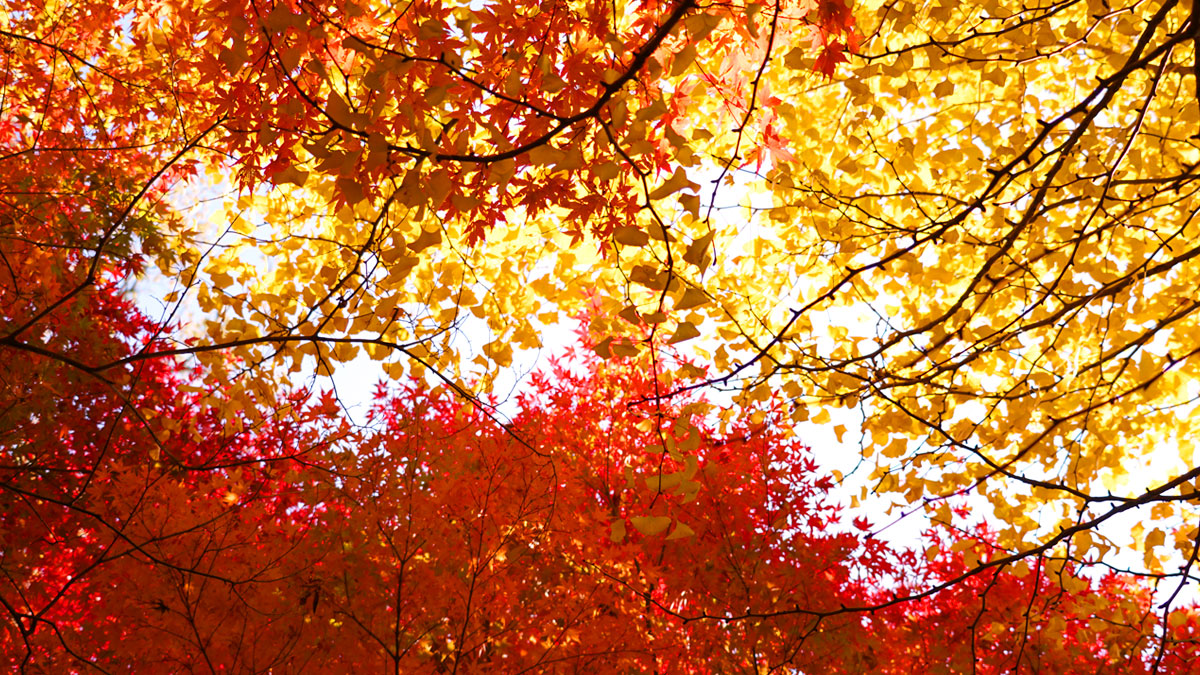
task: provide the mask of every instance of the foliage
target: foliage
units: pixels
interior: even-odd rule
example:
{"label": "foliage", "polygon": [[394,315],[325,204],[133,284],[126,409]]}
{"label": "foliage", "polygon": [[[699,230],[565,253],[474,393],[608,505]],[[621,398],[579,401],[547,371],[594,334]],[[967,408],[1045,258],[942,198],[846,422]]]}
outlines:
{"label": "foliage", "polygon": [[[794,107],[778,111],[787,138],[820,140],[830,151],[777,160],[758,176],[770,196],[756,201],[765,235],[702,281],[716,301],[709,317],[734,324],[719,330],[725,344],[714,354],[724,383],[781,390],[798,401],[797,417],[823,419],[830,407],[859,407],[875,489],[893,492],[900,503],[922,504],[933,519],[951,521],[946,495],[984,494],[999,521],[998,544],[1015,556],[1066,546],[1075,560],[1109,560],[1124,551],[1122,566],[1187,585],[1196,557],[1196,462],[1193,456],[1198,353],[1195,194],[1197,161],[1196,20],[1189,4],[1171,1],[1147,3],[885,3],[859,8],[862,48],[833,86],[795,78],[774,90]],[[1105,528],[1118,517],[1136,521],[1131,546],[1120,528]]]}
{"label": "foliage", "polygon": [[[649,664],[706,645],[740,669],[758,657],[807,669],[1008,667],[1161,669],[1189,648],[1192,614],[1176,607],[1200,552],[1194,448],[1196,321],[1197,17],[1184,2],[819,3],[384,2],[335,0],[132,0],[110,3],[11,0],[0,11],[0,328],[5,534],[26,544],[7,566],[10,616],[25,653],[101,660],[128,636],[119,633],[83,648],[60,629],[127,614],[75,591],[124,587],[123,580],[172,570],[138,602],[181,601],[160,612],[185,664],[207,654],[221,663],[298,669],[327,652],[296,650],[297,641],[348,644],[346,620],[385,643],[385,600],[330,580],[405,559],[396,512],[447,523],[438,543],[458,537],[497,557],[507,541],[536,542],[545,580],[578,593],[580,564],[602,565],[614,608],[625,591],[649,593],[637,612],[656,632],[572,636],[571,649],[627,643]],[[856,475],[817,483],[788,435],[804,420],[825,424],[836,407],[861,412],[867,494],[885,494],[945,530],[930,560],[822,550],[846,535],[809,532],[730,545],[728,561],[762,572],[740,597],[716,595],[685,565],[706,519],[731,508],[742,533],[762,533],[761,513],[719,491],[767,490],[761,509],[808,498]],[[619,386],[558,372],[505,428],[485,400],[496,376],[554,326],[584,310],[596,354],[614,361]],[[351,428],[332,399],[310,400],[297,375],[326,374],[361,355],[379,361],[394,380],[428,376],[477,406],[461,412],[442,395],[415,389],[380,404],[375,421],[396,438]],[[507,630],[472,613],[473,601],[435,611],[443,625],[412,641],[411,657],[454,669],[469,659],[530,657],[469,649],[466,635],[517,652]],[[553,433],[533,415],[599,415],[589,396],[614,385],[630,410],[655,410],[617,457],[570,424]],[[772,574],[797,575],[824,555],[847,573],[800,608],[781,608]],[[696,482],[710,440],[744,433],[745,486]],[[673,427],[694,389],[709,386],[737,393],[720,424],[704,418]],[[418,499],[386,472],[416,471],[415,456],[441,468],[440,498]],[[445,572],[423,585],[482,578],[481,558],[463,563],[446,551],[430,557]],[[454,510],[494,488],[500,506],[480,513],[517,530],[501,535]],[[635,467],[641,491],[613,505],[610,461]],[[457,436],[465,424],[480,444],[478,462],[419,439]],[[196,616],[224,612],[243,633],[204,638]],[[220,558],[223,570],[212,596],[187,579]],[[933,648],[970,618],[967,652]],[[568,607],[562,595],[544,594],[547,615],[569,624]],[[568,542],[527,528],[532,513],[552,532],[591,529]],[[142,317],[122,294],[140,275],[139,300],[157,316]],[[849,626],[911,650],[854,643]],[[1115,573],[1092,586],[1076,574],[1106,566]],[[333,524],[356,518],[361,523],[335,545]],[[681,342],[708,368],[669,357]],[[532,597],[494,592],[495,602],[525,607]],[[663,543],[639,529],[695,534]],[[47,566],[45,544],[72,550]],[[837,660],[847,644],[859,644],[858,662]],[[1111,524],[1132,518],[1132,544]],[[574,448],[571,460],[538,443]],[[665,575],[651,589],[642,568]]]}
{"label": "foliage", "polygon": [[[498,428],[477,408],[416,385],[380,393],[372,428],[356,430],[341,424],[333,397],[281,402],[271,423],[242,430],[227,429],[200,397],[221,395],[196,386],[167,359],[148,360],[127,392],[107,386],[79,387],[53,420],[32,420],[6,436],[2,479],[4,548],[0,656],[5,666],[27,672],[138,671],[429,672],[724,672],[769,669],[824,673],[958,671],[973,659],[982,668],[1006,669],[1015,660],[1060,672],[1136,672],[1148,664],[1145,648],[1155,624],[1147,590],[1115,577],[1093,585],[1061,560],[1039,561],[1037,571],[993,570],[924,600],[897,604],[896,593],[962,578],[967,549],[931,533],[946,551],[897,552],[845,525],[826,492],[833,484],[769,406],[758,420],[717,432],[697,399],[679,408],[631,403],[653,392],[654,379],[631,364],[607,364],[587,351],[538,376],[510,428]],[[114,339],[135,337],[146,323],[108,287],[93,294],[92,311],[116,319]],[[1164,672],[1186,672],[1191,647],[1171,646]],[[1188,637],[1197,617],[1185,611],[1174,632]],[[995,547],[982,530],[967,545]],[[24,373],[8,368],[4,380],[14,382]],[[49,358],[48,368],[70,368]]]}
{"label": "foliage", "polygon": [[[294,610],[280,607],[275,589],[307,565],[303,484],[315,467],[306,459],[319,446],[335,442],[337,430],[306,424],[320,409],[293,400],[263,401],[262,417],[271,419],[251,429],[226,427],[218,416],[221,394],[198,385],[170,359],[146,359],[99,377],[55,358],[34,354],[0,363],[4,407],[0,414],[0,533],[0,601],[5,618],[0,638],[0,664],[14,672],[84,672],[89,662],[105,673],[115,664],[144,663],[165,672],[202,664],[209,630],[233,615],[230,604],[251,603],[260,614],[238,616],[241,646]],[[154,345],[155,326],[139,314],[111,282],[76,295],[55,316],[71,319],[41,334],[47,351],[69,347],[82,358],[117,358]],[[188,624],[194,632],[172,633],[168,606],[205,620]],[[6,308],[21,301],[20,289],[37,288],[38,276],[2,288]],[[176,642],[177,648],[163,649],[164,642]]]}

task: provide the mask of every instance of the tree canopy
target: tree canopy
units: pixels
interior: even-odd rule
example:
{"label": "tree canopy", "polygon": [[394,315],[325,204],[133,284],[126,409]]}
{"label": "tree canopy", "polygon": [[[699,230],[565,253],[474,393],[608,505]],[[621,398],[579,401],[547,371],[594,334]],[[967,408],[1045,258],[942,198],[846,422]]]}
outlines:
{"label": "tree canopy", "polygon": [[[1008,670],[1184,672],[1193,644],[1200,469],[1193,458],[1200,338],[1195,207],[1200,150],[1200,18],[1180,1],[868,2],[388,2],[341,0],[7,0],[0,9],[0,482],[5,658],[25,669],[404,670],[572,669],[734,671]],[[511,420],[498,409],[494,382],[555,329],[579,320],[586,350],[533,377]],[[804,423],[827,424],[843,408],[862,419],[854,474],[828,473],[802,444]],[[365,425],[356,425],[320,377],[367,358],[388,378]],[[922,518],[923,541],[883,544],[890,522]],[[888,516],[855,510],[873,496],[898,509]],[[167,640],[172,648],[141,663],[135,655]]]}
{"label": "tree canopy", "polygon": [[[298,393],[271,406],[271,419],[249,428],[230,429],[203,399],[217,394],[165,359],[149,360],[121,386],[72,381],[72,365],[38,358],[36,375],[19,366],[1,370],[11,390],[38,377],[71,389],[51,420],[8,414],[0,523],[6,536],[0,590],[6,617],[0,636],[0,664],[20,672],[621,672],[757,672],[763,670],[824,673],[1006,671],[1016,664],[1058,672],[1190,672],[1197,617],[1181,612],[1169,624],[1171,648],[1160,654],[1149,648],[1156,618],[1149,586],[1112,574],[1096,581],[1065,556],[1046,555],[1027,565],[970,574],[980,555],[996,546],[994,534],[983,527],[961,536],[929,530],[920,549],[895,548],[865,535],[869,522],[847,523],[829,494],[834,482],[788,428],[786,401],[770,401],[724,432],[713,427],[701,398],[651,405],[654,378],[634,363],[606,362],[586,349],[538,374],[508,429],[451,392],[412,384],[378,388],[371,426],[346,425],[335,398]],[[107,285],[80,308],[117,356],[155,328]],[[931,585],[947,585],[950,590],[903,602]]]}

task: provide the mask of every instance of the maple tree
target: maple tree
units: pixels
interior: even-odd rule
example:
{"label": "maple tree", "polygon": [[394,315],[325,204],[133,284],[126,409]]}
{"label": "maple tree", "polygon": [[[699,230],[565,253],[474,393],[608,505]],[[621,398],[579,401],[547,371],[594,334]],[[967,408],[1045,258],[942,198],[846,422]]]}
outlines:
{"label": "maple tree", "polygon": [[[610,255],[614,243],[641,245],[671,229],[679,191],[687,217],[698,218],[700,197],[685,168],[727,156],[726,171],[741,153],[760,159],[782,143],[762,76],[776,44],[800,41],[813,67],[828,74],[855,39],[853,20],[841,2],[753,7],[647,2],[624,8],[599,3],[338,3],[239,1],[225,2],[126,2],[95,10],[85,3],[14,3],[6,10],[7,70],[15,104],[4,109],[6,158],[17,175],[120,173],[136,188],[107,205],[115,212],[91,244],[96,260],[115,253],[107,244],[132,226],[136,212],[153,210],[158,225],[141,245],[170,288],[159,294],[168,316],[197,309],[206,315],[208,339],[173,349],[201,360],[216,381],[223,378],[229,354],[259,371],[316,369],[323,373],[365,351],[394,374],[428,368],[461,389],[471,382],[485,392],[496,369],[510,365],[514,350],[539,345],[539,328],[586,304],[584,279],[604,257],[578,246],[582,237],[598,238]],[[472,362],[455,343],[464,322],[484,321],[491,336]],[[217,185],[204,188],[215,205],[189,212],[187,189],[208,175],[233,191],[231,198],[217,201]],[[30,324],[0,338],[9,349],[28,349]],[[668,283],[662,272],[640,263],[630,273]],[[689,128],[699,115],[737,130]],[[606,273],[599,285],[619,294],[618,278]],[[97,374],[122,363],[82,363]],[[55,157],[63,169],[45,171],[37,162]]]}
{"label": "maple tree", "polygon": [[[53,540],[72,537],[72,496],[119,460],[106,441],[90,440],[63,456],[46,433],[77,434],[41,424],[57,407],[133,438],[123,459],[159,477],[195,464],[204,493],[238,496],[212,453],[246,463],[264,523],[316,501],[272,496],[316,468],[337,472],[362,460],[341,455],[308,465],[307,450],[342,434],[333,400],[310,405],[286,384],[299,373],[327,373],[365,353],[396,379],[428,374],[479,405],[516,351],[540,346],[543,329],[588,306],[597,354],[618,360],[645,358],[661,375],[642,395],[668,407],[681,390],[715,384],[741,393],[727,423],[781,394],[790,400],[792,421],[828,421],[831,408],[859,408],[870,486],[952,528],[958,498],[981,495],[996,526],[988,555],[964,551],[962,574],[920,577],[903,597],[987,596],[985,580],[1043,597],[1037,581],[1011,582],[1011,573],[1056,557],[1071,569],[1117,564],[1169,589],[1149,625],[1123,615],[1109,634],[1135,662],[1147,629],[1167,654],[1191,618],[1172,604],[1195,575],[1197,478],[1189,432],[1196,398],[1194,219],[1197,29],[1193,8],[1181,2],[924,3],[601,3],[244,1],[10,2],[0,9],[4,80],[0,124],[0,251],[2,259],[6,416],[14,441],[13,486],[68,502],[44,520]],[[138,319],[117,290],[147,272],[139,298],[162,307],[161,317]],[[665,367],[669,347],[683,342],[711,368]],[[212,445],[197,451],[169,446],[187,425]],[[291,557],[272,579],[318,569],[316,558]],[[1097,655],[1092,634],[1071,642],[1062,659]],[[194,507],[150,508],[153,500],[113,507],[145,516]],[[273,567],[260,558],[224,577],[246,579]],[[897,609],[887,626],[908,627],[920,609]],[[1135,516],[1130,546],[1108,524]],[[197,523],[218,504],[196,502]],[[53,593],[30,606],[60,607]],[[151,396],[186,381],[178,396]],[[205,530],[181,524],[184,540]],[[1112,560],[1134,552],[1141,566]],[[1144,611],[1149,596],[1129,590]]]}
{"label": "maple tree", "polygon": [[[840,523],[839,509],[826,494],[834,482],[788,431],[780,401],[759,408],[757,421],[719,431],[705,422],[710,405],[695,399],[676,407],[634,402],[654,391],[653,377],[636,363],[605,363],[588,350],[538,375],[509,429],[497,428],[479,408],[416,384],[379,391],[372,426],[346,427],[334,398],[293,396],[275,406],[271,424],[229,430],[200,398],[217,395],[167,359],[147,360],[125,389],[71,381],[70,366],[50,357],[35,360],[39,373],[6,365],[3,379],[9,387],[43,376],[70,389],[70,398],[51,391],[54,422],[7,417],[0,495],[4,538],[0,664],[22,672],[200,671],[357,672],[363,670],[466,672],[587,670],[591,672],[725,672],[764,668],[826,673],[899,672],[971,664],[1000,671],[1015,661],[1060,672],[1142,672],[1153,659],[1144,651],[1157,619],[1146,588],[1115,577],[1095,586],[1063,559],[1039,560],[1037,568],[976,575],[945,593],[897,604],[896,595],[954,580],[971,569],[944,534],[931,534],[932,552],[897,551]],[[88,295],[81,312],[109,325],[87,338],[119,353],[155,329],[109,284]],[[1174,639],[1158,672],[1187,672],[1198,615],[1187,610],[1171,623]],[[973,547],[994,547],[986,530],[964,540]]]}

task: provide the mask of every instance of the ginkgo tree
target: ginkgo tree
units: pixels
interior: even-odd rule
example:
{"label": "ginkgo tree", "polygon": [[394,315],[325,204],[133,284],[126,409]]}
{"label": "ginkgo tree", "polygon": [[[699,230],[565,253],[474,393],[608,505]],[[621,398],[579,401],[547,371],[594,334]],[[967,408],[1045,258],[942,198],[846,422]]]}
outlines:
{"label": "ginkgo tree", "polygon": [[1200,161],[1196,36],[1199,29],[1191,4],[1168,2],[876,3],[857,8],[862,48],[829,82],[780,70],[770,84],[786,102],[778,111],[783,136],[810,147],[760,166],[743,166],[755,195],[741,202],[758,231],[715,245],[727,264],[681,274],[717,301],[701,310],[720,338],[710,351],[722,372],[715,382],[737,388],[750,401],[772,388],[795,398],[797,419],[828,420],[828,408],[859,408],[872,487],[945,523],[955,522],[948,496],[972,494],[990,500],[1005,565],[1033,552],[1055,549],[1144,572],[1176,592],[1194,582],[1198,518],[1194,440],[1197,358],[1196,171]]}

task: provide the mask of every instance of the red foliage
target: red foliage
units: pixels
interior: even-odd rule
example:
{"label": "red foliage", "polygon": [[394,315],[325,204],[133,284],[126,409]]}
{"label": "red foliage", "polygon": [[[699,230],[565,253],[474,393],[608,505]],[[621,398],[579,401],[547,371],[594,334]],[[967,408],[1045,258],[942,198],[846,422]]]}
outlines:
{"label": "red foliage", "polygon": [[[1149,672],[1155,619],[1146,589],[1114,575],[1092,584],[1063,564],[1037,560],[1025,575],[1009,567],[967,576],[962,552],[940,554],[929,564],[917,552],[897,551],[845,524],[826,493],[831,483],[770,408],[719,431],[687,401],[670,408],[635,403],[655,391],[652,377],[635,367],[579,356],[536,377],[519,416],[503,429],[449,396],[412,387],[381,395],[370,429],[337,425],[335,400],[283,401],[260,427],[230,430],[200,399],[219,392],[188,392],[188,374],[164,360],[146,360],[123,387],[109,387],[49,358],[37,367],[57,388],[9,409],[2,449],[0,529],[4,539],[0,596],[6,616],[0,631],[0,663],[29,672],[86,672],[90,664],[106,671],[169,672],[715,672],[780,669],[814,673],[1009,672],[1016,664],[1035,673]],[[105,317],[114,333],[91,332],[98,349],[128,350],[150,326],[110,286],[86,296],[81,312]],[[1158,672],[1188,672],[1190,645],[1172,643]],[[645,517],[669,517],[671,525],[659,535],[638,532]],[[949,587],[922,600],[894,600],[949,582]],[[9,363],[2,374],[9,385],[30,375]],[[1190,638],[1196,619],[1189,615],[1172,637]],[[681,523],[695,533],[668,539]],[[986,551],[990,537],[982,530],[975,545]],[[955,542],[930,534],[947,552]]]}
{"label": "red foliage", "polygon": [[[630,403],[653,392],[653,380],[633,367],[602,364],[595,357],[571,364],[587,370],[578,374],[562,366],[536,378],[521,414],[506,431],[485,423],[480,416],[449,398],[408,390],[386,399],[379,412],[385,430],[366,439],[359,456],[362,480],[345,484],[355,508],[342,516],[356,521],[374,508],[390,517],[343,530],[343,546],[372,561],[371,584],[351,590],[334,580],[328,592],[330,620],[345,617],[375,639],[352,634],[337,640],[338,645],[362,645],[364,664],[400,625],[405,672],[431,661],[466,672],[518,672],[529,669],[599,672],[729,672],[788,664],[809,668],[837,662],[854,671],[857,616],[815,619],[809,611],[832,611],[862,595],[869,573],[884,571],[883,556],[865,564],[852,553],[882,546],[836,530],[837,515],[815,483],[819,475],[808,451],[771,425],[735,425],[722,435],[699,423],[690,442],[676,410],[640,409]],[[634,521],[649,517],[670,518],[670,527],[657,535],[639,534]],[[663,434],[688,450],[675,457],[661,450]],[[683,523],[695,534],[673,540],[666,536]],[[746,616],[735,622],[686,618]],[[755,614],[790,613],[767,621]],[[672,486],[677,471],[689,477]]]}

